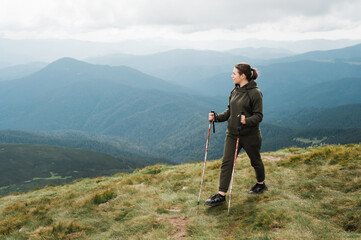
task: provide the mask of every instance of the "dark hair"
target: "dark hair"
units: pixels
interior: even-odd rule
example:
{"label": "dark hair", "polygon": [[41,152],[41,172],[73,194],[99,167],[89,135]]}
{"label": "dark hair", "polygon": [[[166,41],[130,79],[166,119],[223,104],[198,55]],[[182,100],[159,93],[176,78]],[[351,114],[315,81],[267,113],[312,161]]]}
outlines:
{"label": "dark hair", "polygon": [[257,69],[251,67],[249,64],[245,63],[239,63],[235,65],[235,67],[238,71],[241,76],[242,72],[246,77],[248,81],[255,80],[257,79],[258,75]]}

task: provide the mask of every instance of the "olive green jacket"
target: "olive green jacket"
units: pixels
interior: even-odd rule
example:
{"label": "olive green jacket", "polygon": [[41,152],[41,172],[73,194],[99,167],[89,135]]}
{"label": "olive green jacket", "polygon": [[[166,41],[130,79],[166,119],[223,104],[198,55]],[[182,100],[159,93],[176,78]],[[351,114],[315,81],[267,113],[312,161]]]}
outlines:
{"label": "olive green jacket", "polygon": [[241,126],[242,127],[239,133],[241,135],[246,135],[259,132],[259,125],[262,120],[263,116],[263,107],[262,94],[254,80],[252,80],[242,87],[237,84],[230,94],[228,108],[223,113],[215,115],[215,122],[221,122],[228,121],[227,133],[238,135],[238,129],[239,113],[244,112],[246,119],[246,124]]}

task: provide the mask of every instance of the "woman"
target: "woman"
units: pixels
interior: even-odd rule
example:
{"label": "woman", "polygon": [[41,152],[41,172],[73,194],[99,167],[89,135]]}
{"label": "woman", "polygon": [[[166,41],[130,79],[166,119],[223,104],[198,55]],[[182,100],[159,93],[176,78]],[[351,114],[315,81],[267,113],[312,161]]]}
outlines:
{"label": "woman", "polygon": [[[209,113],[209,121],[222,122],[228,120],[227,132],[225,141],[223,158],[220,176],[219,192],[206,201],[206,205],[215,206],[223,204],[226,200],[225,196],[228,189],[231,178],[233,167],[235,149],[237,136],[240,135],[238,153],[243,147],[250,159],[251,163],[256,173],[257,182],[248,193],[253,194],[259,194],[268,189],[264,182],[265,176],[264,166],[260,154],[261,145],[262,139],[259,125],[263,117],[263,109],[262,94],[255,81],[258,76],[257,70],[253,68],[247,63],[240,63],[235,65],[232,76],[235,86],[230,95],[229,100],[228,109],[220,114]],[[239,120],[242,125],[238,132]]]}

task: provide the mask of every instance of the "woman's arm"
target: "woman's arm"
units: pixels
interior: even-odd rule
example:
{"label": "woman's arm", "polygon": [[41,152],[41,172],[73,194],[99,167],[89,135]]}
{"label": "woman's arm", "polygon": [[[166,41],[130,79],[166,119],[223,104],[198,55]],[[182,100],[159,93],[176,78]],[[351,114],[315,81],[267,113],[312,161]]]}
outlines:
{"label": "woman's arm", "polygon": [[227,121],[230,115],[230,113],[229,104],[228,107],[225,111],[220,114],[217,114],[216,112],[215,117],[215,122],[222,122]]}
{"label": "woman's arm", "polygon": [[261,122],[263,118],[263,98],[262,93],[258,90],[254,96],[254,98],[250,100],[253,102],[252,111],[252,116],[248,117],[246,117],[246,126],[254,127],[255,126]]}

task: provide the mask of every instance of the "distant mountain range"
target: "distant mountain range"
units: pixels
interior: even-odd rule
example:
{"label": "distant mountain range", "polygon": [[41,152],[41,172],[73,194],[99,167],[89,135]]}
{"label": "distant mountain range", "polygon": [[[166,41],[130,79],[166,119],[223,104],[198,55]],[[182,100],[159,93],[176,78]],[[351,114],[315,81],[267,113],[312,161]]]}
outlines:
{"label": "distant mountain range", "polygon": [[138,69],[142,71],[147,71],[155,69],[167,69],[176,67],[189,66],[208,66],[227,65],[232,64],[242,57],[245,61],[251,59],[244,56],[235,55],[228,52],[223,52],[204,50],[204,51],[188,49],[178,49],[154,54],[146,55],[138,55],[116,54],[95,57],[87,59],[87,62],[98,64],[105,64],[114,66],[123,65],[129,66]]}
{"label": "distant mountain range", "polygon": [[[139,149],[143,150],[140,155],[157,157],[178,162],[188,162],[202,159],[204,154],[204,145],[208,123],[207,115],[210,110],[221,112],[227,107],[228,97],[233,85],[230,76],[234,64],[238,57],[228,53],[209,51],[178,50],[138,58],[143,61],[132,60],[135,65],[144,66],[150,70],[155,65],[169,72],[177,68],[190,71],[172,73],[180,77],[194,74],[198,76],[211,75],[207,78],[183,81],[183,86],[172,77],[171,81],[149,75],[128,66],[108,66],[92,64],[69,58],[65,58],[55,61],[39,71],[20,79],[0,82],[0,129],[39,131],[56,131],[65,137],[53,140],[51,135],[35,136],[28,138],[27,143],[49,143],[69,147],[79,147],[118,156],[122,154],[122,144],[129,155]],[[343,105],[361,103],[359,95],[361,88],[361,65],[348,63],[346,59],[338,58],[342,60],[326,62],[307,60],[292,62],[278,62],[276,58],[272,64],[257,65],[260,75],[257,81],[264,96],[264,120],[261,126],[264,137],[263,151],[267,151],[292,145],[307,146],[317,143],[336,143],[359,142],[359,115],[350,113],[358,110],[358,105],[342,106]],[[222,157],[226,123],[216,125],[217,133],[211,136],[209,158],[217,158]],[[337,119],[342,122],[342,116],[348,116],[348,123],[352,130],[340,126],[326,123],[330,115],[326,108],[333,108],[339,106],[344,114]],[[68,131],[74,131],[92,135],[90,147],[85,145],[87,137],[69,138],[65,136]],[[300,121],[294,121],[296,117],[307,119],[307,115],[296,115],[300,107],[304,113],[313,114],[303,125]],[[334,56],[353,57],[339,49]],[[232,68],[226,73],[222,67]],[[125,64],[128,56],[122,55]],[[111,144],[112,139],[117,142],[116,146]],[[68,140],[71,144],[63,144]],[[359,46],[354,46],[356,52]],[[313,130],[303,129],[313,127]],[[293,120],[294,125],[288,123]],[[349,48],[343,51],[350,52]],[[312,118],[313,124],[309,125]]]}
{"label": "distant mountain range", "polygon": [[282,58],[277,60],[278,61],[286,62],[299,61],[305,60],[320,61],[333,61],[341,59],[352,59],[359,58],[361,54],[361,44],[357,44],[352,46],[336,49],[324,51],[312,51],[297,55]]}
{"label": "distant mountain range", "polygon": [[150,164],[154,164],[160,162],[168,163],[172,164],[172,162],[167,159],[155,154],[153,154],[143,148],[138,144],[130,142],[129,140],[114,136],[110,136],[98,134],[91,134],[83,132],[66,130],[54,131],[41,131],[33,132],[35,131],[12,130],[0,130],[0,143],[11,143],[15,144],[18,143],[59,146],[69,148],[83,149],[98,152],[102,152],[116,157],[120,157],[136,163],[139,165],[146,166]]}
{"label": "distant mountain range", "polygon": [[12,80],[22,78],[32,74],[38,71],[47,65],[47,63],[37,62],[32,62],[34,63],[22,64],[13,66],[0,69],[0,81],[8,80]]}
{"label": "distant mountain range", "polygon": [[[134,55],[116,54],[97,57],[87,59],[87,61],[98,64],[117,65],[127,65],[145,72],[149,74],[186,87],[198,90],[202,93],[208,92],[211,96],[218,93],[209,92],[209,88],[222,89],[229,86],[224,83],[228,80],[232,82],[230,75],[235,64],[239,62],[248,62],[253,66],[259,68],[261,76],[265,76],[264,83],[267,79],[269,84],[264,86],[268,89],[272,85],[278,84],[287,89],[300,83],[310,85],[317,83],[348,77],[360,77],[360,66],[356,64],[361,53],[361,44],[358,45],[352,46],[340,49],[321,51],[316,51],[284,58],[274,58],[270,60],[271,54],[269,49],[264,53],[262,48],[258,49],[236,49],[232,52],[199,51],[195,50],[177,50],[149,55],[142,55],[138,56]],[[245,57],[246,55],[238,55],[238,53],[246,53],[253,50],[255,58]],[[262,53],[266,56],[262,59]]]}
{"label": "distant mountain range", "polygon": [[[96,134],[116,136],[138,144],[146,149],[151,149],[155,151],[162,147],[162,153],[172,151],[177,153],[177,145],[181,139],[194,148],[197,148],[197,140],[184,133],[185,129],[197,133],[202,122],[206,121],[207,114],[211,107],[219,105],[215,99],[195,96],[184,93],[178,93],[182,88],[126,67],[115,67],[97,66],[69,59],[62,59],[51,64],[42,70],[26,78],[10,81],[0,82],[0,97],[2,104],[0,108],[0,129],[17,129],[37,131],[66,130],[76,130]],[[182,155],[185,159],[194,160],[198,158],[192,151]],[[172,144],[169,139],[181,135]],[[181,153],[171,157],[179,158]]]}
{"label": "distant mountain range", "polygon": [[274,124],[293,128],[297,128],[301,129],[306,128],[348,128],[361,128],[361,104],[349,104],[330,108],[302,107],[292,110],[290,110],[281,115],[269,117],[266,119],[270,122],[273,122]]}
{"label": "distant mountain range", "polygon": [[[349,40],[345,39],[339,40],[326,40],[322,39],[298,41],[269,41],[254,39],[249,39],[242,41],[224,41],[220,40],[216,41],[173,41],[163,41],[159,39],[150,40],[124,41],[113,43],[96,42],[73,40],[40,39],[16,40],[0,38],[0,48],[2,49],[0,57],[0,69],[6,67],[33,62],[51,62],[63,57],[70,57],[80,59],[86,59],[93,56],[98,56],[116,53],[141,54],[151,54],[168,51],[174,49],[184,49],[190,46],[196,49],[211,49],[219,51],[226,51],[230,49],[242,48],[244,53],[245,49],[250,47],[256,49],[263,47],[263,52],[272,53],[272,55],[266,54],[269,58],[280,54],[278,49],[287,49],[290,51],[300,53],[320,49],[324,50],[329,49],[335,49],[360,43],[360,40]],[[251,54],[249,57],[253,58],[257,56]],[[276,50],[270,50],[271,48]]]}
{"label": "distant mountain range", "polygon": [[[320,57],[331,55],[336,59],[335,61],[323,62],[308,60],[278,63],[278,58],[273,64],[259,65],[255,65],[259,72],[259,77],[256,82],[257,82],[264,96],[264,104],[265,116],[276,115],[293,109],[299,107],[333,107],[345,104],[361,103],[361,99],[359,93],[361,90],[361,65],[348,62],[348,59],[342,59],[341,57],[350,57],[349,52],[353,50],[355,56],[360,54],[358,52],[361,45],[338,50],[332,50],[330,54],[326,51],[320,51]],[[232,88],[232,80],[229,72],[219,73],[210,77],[191,83],[187,87],[197,90],[202,94],[208,96],[227,96]],[[316,57],[315,53],[310,56]],[[340,54],[338,59],[336,53]]]}
{"label": "distant mountain range", "polygon": [[263,47],[257,48],[253,47],[250,47],[246,48],[238,48],[229,50],[228,52],[235,55],[246,56],[249,58],[254,59],[274,59],[296,55],[296,53],[285,48],[271,48]]}
{"label": "distant mountain range", "polygon": [[185,49],[180,49],[148,55],[137,55],[115,54],[96,57],[86,59],[86,61],[96,64],[103,64],[115,66],[124,65],[140,70],[149,74],[183,86],[188,86],[192,83],[200,78],[210,77],[214,74],[228,70],[232,68],[236,62],[243,61],[251,61],[249,57],[235,55],[228,52],[204,51]]}
{"label": "distant mountain range", "polygon": [[331,107],[343,105],[348,104],[360,103],[361,101],[360,93],[361,89],[361,78],[359,77],[357,78],[344,78],[327,82],[315,84],[316,85],[290,90],[287,94],[285,91],[284,96],[277,99],[275,97],[274,102],[269,103],[274,104],[276,105],[269,108],[274,111],[281,110],[290,110],[294,109],[298,107]]}
{"label": "distant mountain range", "polygon": [[[145,55],[115,54],[111,54],[88,58],[86,61],[97,64],[102,64],[114,66],[125,65],[157,77],[179,85],[192,87],[195,84],[199,83],[201,79],[206,79],[222,73],[227,73],[227,79],[235,63],[242,62],[248,62],[252,65],[262,68],[267,68],[267,64],[277,68],[283,65],[272,65],[278,63],[286,63],[304,61],[311,61],[311,65],[316,61],[333,63],[342,62],[354,64],[360,64],[361,44],[344,48],[331,50],[309,52],[302,54],[296,55],[285,49],[273,48],[244,48],[234,49],[226,52],[212,51],[206,51],[181,49]],[[11,76],[7,77],[9,70],[14,76],[14,68],[21,72],[29,71],[27,65],[22,65],[6,69],[0,69],[0,80],[12,78]],[[290,55],[294,55],[286,58],[281,55]],[[319,71],[327,75],[322,69]],[[275,69],[273,72],[278,73]]]}

